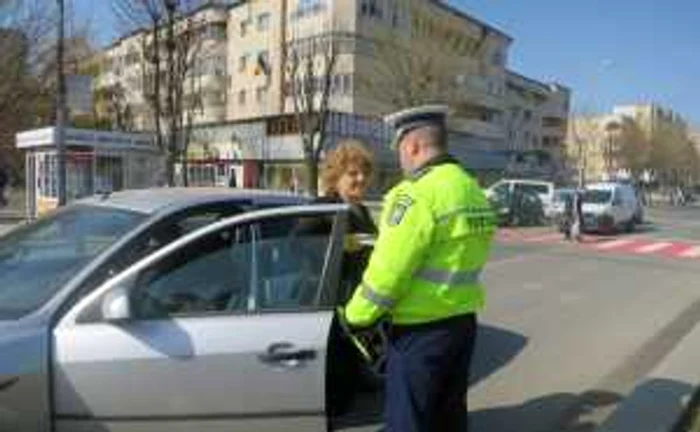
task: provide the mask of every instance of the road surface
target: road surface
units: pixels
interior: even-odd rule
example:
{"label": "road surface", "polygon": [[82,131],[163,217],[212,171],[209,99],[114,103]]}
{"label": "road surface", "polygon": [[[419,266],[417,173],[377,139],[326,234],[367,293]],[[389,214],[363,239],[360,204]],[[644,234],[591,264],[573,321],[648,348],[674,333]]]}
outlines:
{"label": "road surface", "polygon": [[648,217],[655,222],[632,236],[596,238],[583,245],[566,244],[554,236],[542,232],[499,241],[485,275],[489,296],[489,308],[482,317],[482,334],[478,343],[470,404],[472,430],[479,432],[504,431],[535,432],[592,430],[634,386],[637,381],[653,368],[700,319],[700,253],[694,254],[700,244],[700,209],[654,209]]}

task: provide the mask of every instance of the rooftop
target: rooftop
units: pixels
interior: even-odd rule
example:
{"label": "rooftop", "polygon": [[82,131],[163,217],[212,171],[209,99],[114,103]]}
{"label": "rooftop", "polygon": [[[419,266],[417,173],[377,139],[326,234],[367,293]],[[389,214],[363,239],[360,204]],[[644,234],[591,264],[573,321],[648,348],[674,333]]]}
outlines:
{"label": "rooftop", "polygon": [[476,18],[460,9],[450,5],[444,0],[427,0],[432,4],[460,18],[470,21],[487,29],[494,33],[498,34],[506,39],[510,42],[512,42],[513,38],[503,31]]}

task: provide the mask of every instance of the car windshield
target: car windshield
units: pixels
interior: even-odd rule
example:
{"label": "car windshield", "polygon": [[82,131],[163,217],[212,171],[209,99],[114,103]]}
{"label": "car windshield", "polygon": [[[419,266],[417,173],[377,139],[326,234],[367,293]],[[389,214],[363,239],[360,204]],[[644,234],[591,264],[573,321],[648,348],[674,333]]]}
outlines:
{"label": "car windshield", "polygon": [[570,198],[573,194],[573,191],[567,191],[569,190],[565,191],[555,191],[553,199],[556,202],[564,202]]}
{"label": "car windshield", "polygon": [[609,203],[612,198],[612,191],[608,190],[587,190],[583,197],[583,202],[593,204],[602,204]]}
{"label": "car windshield", "polygon": [[35,310],[54,295],[66,281],[99,254],[136,226],[146,217],[142,214],[121,210],[90,206],[76,205],[13,232],[4,237],[0,237],[0,320],[16,319]]}

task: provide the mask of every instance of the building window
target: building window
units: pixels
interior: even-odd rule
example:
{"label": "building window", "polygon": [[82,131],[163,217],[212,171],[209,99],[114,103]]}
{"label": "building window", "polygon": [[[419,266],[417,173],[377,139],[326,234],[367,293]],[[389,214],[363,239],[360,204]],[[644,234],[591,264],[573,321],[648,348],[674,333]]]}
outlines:
{"label": "building window", "polygon": [[342,83],[342,77],[339,75],[334,75],[332,81],[332,85],[331,90],[332,94],[336,94],[340,92],[341,91]]}
{"label": "building window", "polygon": [[393,3],[392,1],[392,13],[391,17],[392,21],[392,26],[396,28],[397,27],[398,27],[400,23],[399,10],[398,2],[394,1]]}
{"label": "building window", "polygon": [[247,68],[249,54],[244,54],[240,56],[239,61],[239,66],[238,68],[239,72],[245,72]]}
{"label": "building window", "polygon": [[226,24],[212,24],[205,27],[201,30],[201,35],[203,39],[226,40],[227,35],[226,28]]}
{"label": "building window", "polygon": [[262,74],[269,76],[271,72],[269,53],[267,50],[258,52],[256,59],[255,69],[254,73],[256,77]]}
{"label": "building window", "polygon": [[249,20],[245,20],[240,23],[240,33],[241,37],[245,37],[247,35],[250,22]]}
{"label": "building window", "polygon": [[257,27],[258,31],[265,31],[269,29],[270,23],[270,13],[263,13],[258,16]]}
{"label": "building window", "polygon": [[291,12],[290,18],[293,20],[301,19],[306,17],[310,17],[316,15],[325,9],[325,0],[299,0],[297,6],[295,10]]}
{"label": "building window", "polygon": [[504,66],[505,62],[504,54],[502,49],[498,48],[493,54],[492,57],[492,65],[496,67],[499,67]]}
{"label": "building window", "polygon": [[371,17],[373,18],[382,19],[383,13],[381,6],[378,0],[362,0],[361,7],[361,15]]}
{"label": "building window", "polygon": [[268,91],[267,87],[266,86],[264,87],[258,87],[256,90],[256,101],[259,103],[263,102],[266,98]]}
{"label": "building window", "polygon": [[353,88],[352,75],[343,75],[342,78],[342,93],[345,94],[352,94],[353,90]]}
{"label": "building window", "polygon": [[238,101],[239,105],[245,105],[246,101],[246,91],[244,90],[240,90],[238,94]]}

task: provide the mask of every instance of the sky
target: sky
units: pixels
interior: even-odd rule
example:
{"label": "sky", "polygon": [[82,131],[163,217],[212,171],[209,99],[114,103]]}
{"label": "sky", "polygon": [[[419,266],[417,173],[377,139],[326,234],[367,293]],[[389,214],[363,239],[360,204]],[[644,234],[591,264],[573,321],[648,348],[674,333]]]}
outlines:
{"label": "sky", "polygon": [[[509,34],[514,40],[510,51],[509,68],[538,80],[555,81],[572,88],[574,95],[574,110],[583,113],[609,111],[614,105],[655,102],[675,110],[700,127],[700,26],[695,25],[700,15],[700,0],[449,0],[452,4]],[[77,12],[80,17],[90,19],[101,43],[106,44],[115,36],[116,31],[109,0],[73,0]]]}

